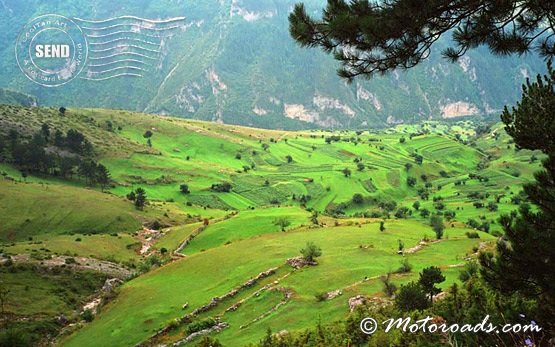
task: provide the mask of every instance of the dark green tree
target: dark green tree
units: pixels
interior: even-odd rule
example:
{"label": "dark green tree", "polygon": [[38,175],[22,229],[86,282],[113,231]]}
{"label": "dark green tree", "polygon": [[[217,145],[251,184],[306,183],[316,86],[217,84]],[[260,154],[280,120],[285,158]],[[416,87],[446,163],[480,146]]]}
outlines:
{"label": "dark green tree", "polygon": [[445,277],[441,271],[438,267],[431,266],[422,270],[420,274],[419,280],[418,282],[425,292],[427,292],[429,296],[430,302],[433,302],[433,296],[440,293],[441,289],[435,286],[436,284],[441,283],[445,281]]}
{"label": "dark green tree", "polygon": [[104,165],[100,164],[98,164],[96,168],[95,179],[96,182],[100,184],[102,192],[107,187],[110,182],[110,174],[108,170]]}
{"label": "dark green tree", "polygon": [[488,283],[506,293],[519,293],[525,297],[537,300],[544,325],[549,325],[552,333],[555,328],[555,160],[555,72],[549,64],[547,76],[538,76],[534,82],[527,81],[523,88],[523,98],[512,110],[506,108],[501,117],[506,126],[506,130],[512,137],[519,148],[542,151],[546,156],[543,162],[543,170],[535,174],[535,182],[524,185],[524,191],[534,209],[525,204],[521,206],[518,214],[504,215],[499,219],[505,233],[498,242],[496,255],[489,253],[481,254],[482,273]]}
{"label": "dark green tree", "polygon": [[359,193],[355,193],[352,198],[352,203],[357,204],[362,204],[364,202],[364,198],[363,195]]}
{"label": "dark green tree", "polygon": [[289,218],[284,216],[283,216],[276,218],[273,222],[273,224],[280,227],[281,229],[281,231],[285,231],[285,228],[291,225],[291,222]]}
{"label": "dark green tree", "polygon": [[419,284],[414,282],[409,283],[401,286],[395,299],[395,305],[399,310],[407,312],[409,311],[420,310],[426,309],[429,305],[429,301],[426,293],[423,289]]}
{"label": "dark green tree", "polygon": [[436,239],[440,240],[443,236],[443,233],[445,228],[442,217],[436,214],[434,214],[430,219],[430,226],[431,224],[433,230],[436,235]]}
{"label": "dark green tree", "polygon": [[40,132],[43,137],[46,141],[49,139],[50,135],[50,128],[48,124],[47,123],[43,123],[41,126],[41,128]]}
{"label": "dark green tree", "polygon": [[522,54],[534,49],[547,58],[555,55],[555,21],[555,5],[554,1],[518,0],[431,0],[427,2],[408,0],[373,1],[363,0],[328,0],[321,19],[315,19],[309,16],[303,3],[297,4],[289,17],[291,35],[302,47],[319,47],[331,54],[342,64],[337,74],[350,80],[359,75],[369,76],[399,69],[407,69],[415,66],[429,56],[432,45],[443,35],[448,33],[452,35],[453,46],[443,50],[443,55],[452,60],[459,58],[469,50],[485,44],[494,54],[505,55],[513,53]]}
{"label": "dark green tree", "polygon": [[412,206],[415,210],[419,210],[419,209],[421,205],[419,201],[415,201]]}
{"label": "dark green tree", "polygon": [[185,194],[189,194],[190,192],[190,190],[188,184],[182,184],[181,183],[180,188],[181,193]]}
{"label": "dark green tree", "polygon": [[305,248],[301,249],[300,252],[305,260],[311,262],[312,262],[318,257],[322,255],[322,253],[321,248],[312,242],[307,242]]}
{"label": "dark green tree", "polygon": [[137,188],[135,192],[135,197],[134,204],[137,209],[142,210],[144,207],[146,203],[147,198],[146,191],[142,188]]}

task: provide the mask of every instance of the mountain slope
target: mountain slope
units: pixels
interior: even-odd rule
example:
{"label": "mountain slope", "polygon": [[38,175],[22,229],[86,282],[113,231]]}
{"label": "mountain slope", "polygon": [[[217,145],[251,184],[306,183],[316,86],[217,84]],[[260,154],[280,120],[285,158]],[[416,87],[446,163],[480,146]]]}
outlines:
{"label": "mountain slope", "polygon": [[[116,4],[105,0],[93,3],[77,1],[69,5],[60,1],[44,3],[37,0],[21,2],[3,0],[0,4],[7,18],[0,26],[0,42],[4,43],[0,53],[0,66],[3,72],[1,86],[35,95],[46,105],[61,105],[119,108],[165,114],[169,113],[192,118],[270,128],[355,127],[379,126],[422,119],[494,113],[504,105],[514,103],[520,92],[520,85],[525,78],[543,69],[543,62],[533,57],[492,58],[483,48],[471,52],[457,64],[449,64],[435,52],[425,64],[407,72],[398,72],[369,81],[360,79],[348,86],[335,75],[336,61],[319,51],[298,48],[289,35],[287,16],[296,0],[211,0],[199,2],[180,0],[150,1],[121,1]],[[19,30],[27,20],[38,15],[51,12],[88,19],[105,19],[120,15],[134,15],[146,18],[186,17],[186,25],[172,37],[163,39],[159,56],[142,78],[129,76],[100,81],[77,79],[60,88],[43,88],[27,80],[19,70],[13,56],[13,46]],[[317,15],[326,2],[322,0],[307,0],[307,6]],[[448,43],[438,42],[438,51]],[[88,75],[86,69],[80,77]]]}

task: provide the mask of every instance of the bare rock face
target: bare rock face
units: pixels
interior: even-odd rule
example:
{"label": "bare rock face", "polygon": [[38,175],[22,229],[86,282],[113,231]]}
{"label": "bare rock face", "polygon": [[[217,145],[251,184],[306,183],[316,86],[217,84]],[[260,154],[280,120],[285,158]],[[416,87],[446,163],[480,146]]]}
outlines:
{"label": "bare rock face", "polygon": [[349,298],[348,302],[350,311],[354,311],[358,306],[366,304],[367,300],[367,299],[365,296],[361,295],[357,295],[357,296]]}
{"label": "bare rock face", "polygon": [[314,266],[318,264],[316,261],[308,261],[301,256],[296,257],[287,259],[287,264],[297,269],[307,266]]}
{"label": "bare rock face", "polygon": [[123,284],[124,282],[121,280],[117,278],[106,279],[104,286],[103,284],[102,291],[105,293],[110,293],[118,286]]}

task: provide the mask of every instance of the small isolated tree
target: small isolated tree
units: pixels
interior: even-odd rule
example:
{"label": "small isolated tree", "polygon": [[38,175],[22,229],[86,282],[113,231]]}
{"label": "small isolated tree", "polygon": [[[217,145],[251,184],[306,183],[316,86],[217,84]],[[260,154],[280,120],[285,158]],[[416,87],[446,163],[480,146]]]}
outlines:
{"label": "small isolated tree", "polygon": [[146,191],[142,188],[137,188],[135,192],[135,200],[134,204],[137,209],[142,210],[144,207],[146,203],[147,198]]}
{"label": "small isolated tree", "polygon": [[300,252],[304,259],[308,262],[314,262],[315,258],[320,257],[322,254],[321,248],[316,245],[312,242],[307,242],[305,248],[301,249]]}
{"label": "small isolated tree", "polygon": [[433,296],[441,292],[441,289],[436,287],[435,284],[441,283],[445,281],[445,277],[441,271],[438,267],[431,266],[431,267],[426,268],[420,273],[420,277],[418,282],[423,289],[429,296],[430,302],[433,302]]}
{"label": "small isolated tree", "polygon": [[273,222],[273,224],[280,227],[281,229],[281,231],[285,231],[285,228],[291,225],[291,222],[289,218],[287,217],[277,217]]}
{"label": "small isolated tree", "polygon": [[287,163],[292,163],[293,161],[293,159],[291,155],[288,155],[284,158],[286,158]]}
{"label": "small isolated tree", "polygon": [[102,164],[98,164],[96,170],[96,181],[100,184],[102,192],[107,187],[110,182],[110,174],[106,167]]}
{"label": "small isolated tree", "polygon": [[365,165],[361,162],[358,162],[357,165],[357,170],[359,171],[363,171],[365,169]]}
{"label": "small isolated tree", "polygon": [[386,275],[381,277],[380,279],[383,285],[383,291],[386,295],[390,297],[394,296],[397,290],[397,286],[392,282],[391,281],[390,276],[391,278],[391,273],[387,273]]}
{"label": "small isolated tree", "polygon": [[436,239],[439,240],[442,238],[445,227],[443,222],[443,218],[440,216],[435,214],[431,216],[430,223],[430,224],[436,236]]}
{"label": "small isolated tree", "polygon": [[136,195],[135,191],[132,191],[126,195],[126,198],[131,201],[135,201],[136,199]]}
{"label": "small isolated tree", "polygon": [[153,132],[151,130],[147,130],[143,135],[143,137],[149,139],[153,136]]}
{"label": "small isolated tree", "polygon": [[180,188],[181,193],[185,194],[189,194],[190,192],[188,184],[182,184],[181,183]]}
{"label": "small isolated tree", "polygon": [[345,177],[350,177],[351,175],[351,170],[347,168],[345,168],[342,170],[342,174],[343,173]]}
{"label": "small isolated tree", "polygon": [[386,230],[385,226],[385,222],[384,221],[380,221],[380,231],[382,232]]}
{"label": "small isolated tree", "polygon": [[413,187],[415,186],[417,182],[416,178],[412,177],[408,176],[410,177],[407,177],[406,181],[408,186]]}
{"label": "small isolated tree", "polygon": [[421,205],[419,201],[415,201],[412,206],[415,210],[419,210],[420,206]]}
{"label": "small isolated tree", "polygon": [[401,264],[399,268],[398,268],[396,272],[399,273],[408,273],[412,271],[412,265],[409,263],[408,258],[405,257],[401,262]]}
{"label": "small isolated tree", "polygon": [[62,106],[62,107],[59,108],[59,111],[60,115],[64,116],[66,112],[66,108]]}
{"label": "small isolated tree", "polygon": [[93,321],[94,319],[94,315],[91,309],[86,309],[86,310],[82,312],[81,317],[84,321],[89,322]]}
{"label": "small isolated tree", "polygon": [[355,204],[362,204],[364,202],[364,198],[362,194],[358,193],[355,193],[352,198],[352,202]]}
{"label": "small isolated tree", "polygon": [[41,126],[41,128],[40,132],[44,139],[47,140],[49,139],[50,135],[50,127],[47,123],[43,123]]}
{"label": "small isolated tree", "polygon": [[401,286],[397,295],[395,299],[395,305],[399,310],[407,312],[417,310],[424,310],[429,306],[429,302],[426,293],[423,289],[419,284],[414,282],[409,283]]}
{"label": "small isolated tree", "polygon": [[403,241],[399,239],[398,242],[398,250],[399,252],[403,252],[403,251],[405,247],[404,243]]}

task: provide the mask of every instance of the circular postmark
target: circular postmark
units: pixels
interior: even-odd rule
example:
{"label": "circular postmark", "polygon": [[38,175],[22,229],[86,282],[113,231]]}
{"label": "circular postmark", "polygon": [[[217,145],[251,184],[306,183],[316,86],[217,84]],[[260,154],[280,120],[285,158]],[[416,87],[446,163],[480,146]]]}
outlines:
{"label": "circular postmark", "polygon": [[28,22],[20,32],[15,45],[15,53],[18,66],[28,79],[44,87],[56,87],[66,84],[78,76],[85,66],[88,55],[88,46],[86,37],[79,26],[69,18],[56,14],[47,14],[35,18]]}

